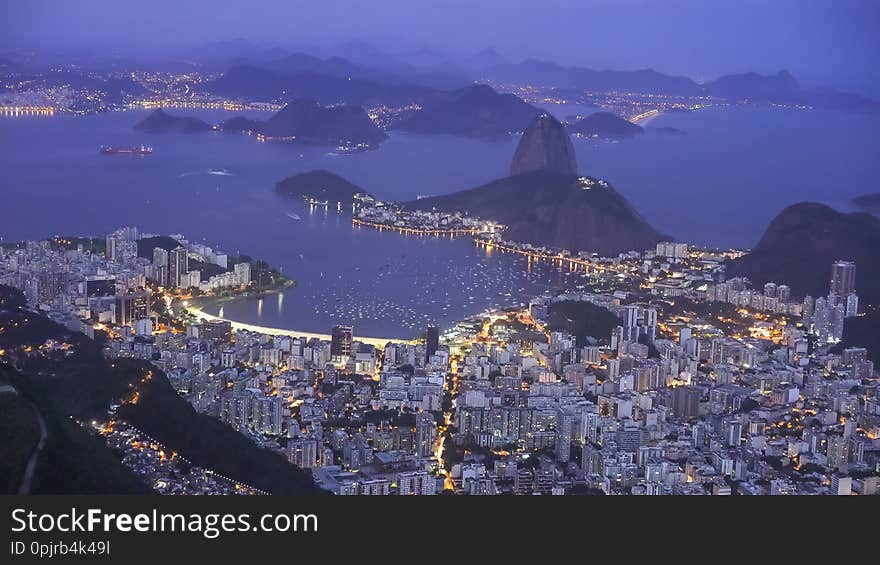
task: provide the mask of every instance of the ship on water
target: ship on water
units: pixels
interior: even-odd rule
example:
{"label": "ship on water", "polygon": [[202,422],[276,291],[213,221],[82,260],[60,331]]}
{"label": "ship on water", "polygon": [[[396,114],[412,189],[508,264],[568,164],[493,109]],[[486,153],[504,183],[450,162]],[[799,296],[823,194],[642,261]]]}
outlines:
{"label": "ship on water", "polygon": [[153,153],[153,148],[144,145],[133,147],[125,147],[103,146],[100,149],[100,154],[106,155],[121,154],[144,155],[149,155]]}

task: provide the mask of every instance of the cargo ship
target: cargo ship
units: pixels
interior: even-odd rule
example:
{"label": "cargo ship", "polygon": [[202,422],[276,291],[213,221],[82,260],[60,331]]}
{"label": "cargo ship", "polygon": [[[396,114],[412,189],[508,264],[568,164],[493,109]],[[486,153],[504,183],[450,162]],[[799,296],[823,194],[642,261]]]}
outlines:
{"label": "cargo ship", "polygon": [[147,146],[142,145],[135,147],[114,147],[102,146],[100,149],[100,153],[105,155],[122,154],[145,155],[149,155],[153,153],[153,148]]}

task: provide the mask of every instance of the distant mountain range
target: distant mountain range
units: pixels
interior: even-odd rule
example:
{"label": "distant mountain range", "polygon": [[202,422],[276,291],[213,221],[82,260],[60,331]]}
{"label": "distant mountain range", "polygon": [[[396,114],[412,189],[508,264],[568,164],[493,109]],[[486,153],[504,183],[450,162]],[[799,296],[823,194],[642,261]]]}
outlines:
{"label": "distant mountain range", "polygon": [[268,101],[273,100],[288,100],[300,98],[314,99],[323,104],[343,103],[366,106],[382,104],[400,106],[422,101],[437,91],[433,89],[410,84],[390,83],[318,73],[311,70],[304,70],[291,74],[252,65],[239,65],[231,68],[219,78],[206,84],[206,91],[226,97]]}
{"label": "distant mountain range", "polygon": [[877,260],[880,247],[880,219],[866,213],[845,213],[837,211],[824,204],[805,202],[787,207],[771,221],[757,245],[745,256],[730,262],[727,267],[728,276],[746,276],[756,285],[772,282],[788,284],[796,295],[824,296],[828,293],[831,265],[835,260],[851,260],[856,262],[856,290],[862,302],[876,304],[880,301],[880,264]]}
{"label": "distant mountain range", "polygon": [[567,130],[572,133],[592,137],[596,137],[608,139],[620,139],[633,137],[644,133],[644,129],[640,126],[622,118],[610,112],[597,112],[568,125]]}
{"label": "distant mountain range", "polygon": [[566,67],[550,62],[533,59],[528,59],[519,63],[498,65],[482,70],[482,78],[503,83],[527,83],[546,87],[571,88],[596,92],[626,92],[663,93],[679,95],[699,95],[701,91],[700,85],[686,77],[670,76],[649,69],[636,71],[595,70],[581,67]]}
{"label": "distant mountain range", "polygon": [[[363,55],[356,64],[338,55],[324,59],[300,52],[268,61],[253,61],[231,67],[219,78],[204,86],[211,93],[233,98],[259,100],[313,99],[322,104],[343,104],[366,106],[422,106],[421,110],[391,125],[395,129],[423,133],[439,133],[481,138],[494,138],[521,131],[540,111],[511,94],[500,94],[482,83],[450,90],[439,89],[415,83],[416,63],[439,65],[432,53],[411,57],[409,64],[397,60],[396,71],[378,69],[369,65],[369,55]],[[534,84],[574,93],[593,92],[628,92],[662,94],[678,96],[708,96],[733,102],[773,103],[859,111],[880,111],[880,103],[855,95],[828,89],[803,89],[787,70],[768,76],[753,73],[728,75],[703,84],[686,77],[667,75],[650,69],[634,71],[601,71],[578,67],[567,67],[534,59],[509,64],[496,52],[489,50],[476,55],[457,70],[477,81],[490,81],[503,84]],[[569,131],[583,135],[617,139],[638,135],[642,128],[606,113],[599,113],[570,126]],[[375,55],[386,66],[395,66],[386,58]]]}
{"label": "distant mountain range", "polygon": [[482,70],[481,77],[485,80],[507,83],[526,83],[563,89],[573,89],[578,91],[654,93],[682,96],[699,96],[706,95],[732,101],[748,101],[766,103],[801,104],[820,108],[862,111],[880,111],[880,102],[857,95],[828,88],[803,89],[790,73],[784,70],[772,75],[761,75],[756,72],[726,75],[702,84],[685,77],[667,75],[650,69],[632,71],[596,70],[580,67],[565,67],[549,62],[530,59],[516,64],[499,65]]}
{"label": "distant mountain range", "polygon": [[[56,53],[11,51],[0,53],[0,72],[49,74],[47,70],[77,63],[80,68],[98,72],[111,71],[186,69],[225,73],[221,78],[206,85],[208,91],[227,96],[266,100],[313,98],[324,104],[341,102],[358,105],[397,104],[403,101],[419,101],[426,91],[452,91],[476,82],[543,86],[568,93],[601,92],[626,92],[683,96],[713,96],[728,100],[810,105],[821,108],[867,111],[880,111],[880,103],[859,95],[826,88],[802,88],[787,70],[769,75],[754,73],[729,74],[704,83],[650,69],[630,70],[600,70],[576,66],[568,66],[533,58],[513,63],[491,47],[470,55],[452,56],[435,50],[408,46],[392,53],[384,51],[365,41],[352,41],[331,47],[300,46],[296,48],[258,45],[242,38],[192,47],[178,53],[123,59],[115,55],[79,55],[80,61],[65,60]],[[140,88],[127,77],[128,85],[106,85],[111,97]],[[77,80],[101,80],[86,72],[68,71],[81,75]]]}

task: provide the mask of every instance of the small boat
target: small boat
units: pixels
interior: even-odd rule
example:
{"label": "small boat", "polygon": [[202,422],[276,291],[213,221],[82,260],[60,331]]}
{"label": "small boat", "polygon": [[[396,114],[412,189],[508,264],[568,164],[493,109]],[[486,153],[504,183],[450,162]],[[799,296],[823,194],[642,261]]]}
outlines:
{"label": "small boat", "polygon": [[300,216],[293,212],[288,212],[287,211],[286,216],[291,219],[297,221],[301,220]]}
{"label": "small boat", "polygon": [[208,170],[208,174],[222,176],[233,176],[233,174],[229,171],[225,169],[222,169],[212,168]]}

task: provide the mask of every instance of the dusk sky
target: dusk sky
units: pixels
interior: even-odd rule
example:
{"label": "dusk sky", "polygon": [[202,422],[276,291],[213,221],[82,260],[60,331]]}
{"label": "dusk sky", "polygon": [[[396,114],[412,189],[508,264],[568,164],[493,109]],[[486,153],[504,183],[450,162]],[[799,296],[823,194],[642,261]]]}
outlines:
{"label": "dusk sky", "polygon": [[355,0],[255,0],[248,2],[217,0],[155,0],[149,3],[133,3],[114,0],[79,0],[71,3],[46,0],[7,0],[0,26],[0,42],[4,47],[105,50],[121,54],[221,40],[243,38],[256,43],[304,49],[329,46],[352,40],[366,40],[391,53],[412,50],[422,46],[462,55],[491,46],[513,61],[531,56],[598,68],[632,69],[649,67],[702,80],[726,73],[752,70],[767,73],[789,68],[805,85],[823,84],[880,96],[880,71],[875,63],[880,49],[880,2],[869,0],[820,1],[812,0],[722,0],[714,1],[654,0],[545,0],[540,2],[519,0],[377,0],[370,2]]}

